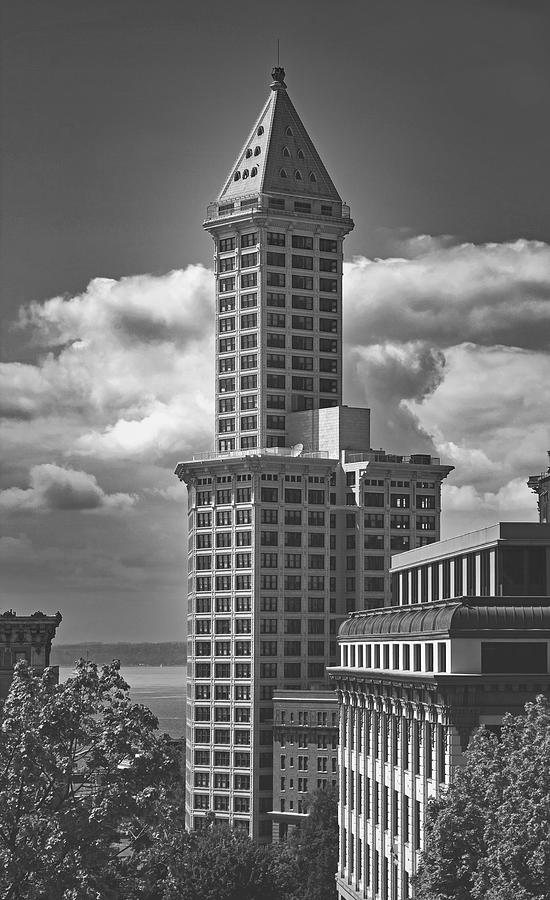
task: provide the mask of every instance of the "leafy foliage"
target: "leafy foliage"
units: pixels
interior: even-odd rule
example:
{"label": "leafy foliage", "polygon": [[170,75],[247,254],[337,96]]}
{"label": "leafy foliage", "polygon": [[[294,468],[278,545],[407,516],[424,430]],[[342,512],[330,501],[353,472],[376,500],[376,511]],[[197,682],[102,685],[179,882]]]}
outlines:
{"label": "leafy foliage", "polygon": [[550,701],[542,695],[534,702],[526,704],[524,715],[504,717],[500,738],[481,727],[474,735],[465,756],[465,763],[444,795],[429,806],[426,845],[416,883],[417,896],[423,900],[523,900],[550,900]]}
{"label": "leafy foliage", "polygon": [[332,788],[325,790],[319,790],[312,796],[308,817],[299,828],[290,836],[289,847],[295,871],[294,879],[295,885],[290,900],[332,900],[336,897],[335,876],[338,866],[338,821],[337,792]]}
{"label": "leafy foliage", "polygon": [[16,665],[11,689],[3,709],[0,736],[0,889],[2,900],[45,900],[101,900],[120,896],[120,859],[138,844],[166,795],[165,785],[174,780],[177,766],[168,739],[156,736],[157,720],[147,708],[129,701],[129,687],[121,677],[117,661],[99,671],[94,663],[80,660],[73,676],[64,685],[55,684],[48,670],[38,677],[22,661]]}

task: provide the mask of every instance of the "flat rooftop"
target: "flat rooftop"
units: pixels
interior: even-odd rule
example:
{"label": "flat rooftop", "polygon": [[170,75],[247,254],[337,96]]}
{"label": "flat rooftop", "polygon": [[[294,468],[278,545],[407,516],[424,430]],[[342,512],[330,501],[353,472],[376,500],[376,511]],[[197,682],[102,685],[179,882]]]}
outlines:
{"label": "flat rooftop", "polygon": [[485,548],[493,547],[500,543],[509,542],[516,544],[543,544],[550,545],[550,524],[531,522],[500,522],[488,527],[467,533],[398,554],[392,556],[391,572],[395,572],[415,566]]}

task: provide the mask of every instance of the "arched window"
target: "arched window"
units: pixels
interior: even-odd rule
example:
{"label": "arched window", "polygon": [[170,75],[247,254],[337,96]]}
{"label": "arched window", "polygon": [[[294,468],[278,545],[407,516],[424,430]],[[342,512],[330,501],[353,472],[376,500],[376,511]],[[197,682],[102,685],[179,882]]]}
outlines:
{"label": "arched window", "polygon": [[302,160],[304,160],[305,157],[303,152],[300,148],[297,153],[298,158]]}
{"label": "arched window", "polygon": [[260,146],[256,146],[254,150],[254,156],[256,156],[260,155],[261,151],[261,150]]}
{"label": "arched window", "polygon": [[309,174],[309,178],[310,182],[315,183],[317,182],[317,180],[314,172],[310,172]]}
{"label": "arched window", "polygon": [[288,136],[292,136],[293,134],[293,132],[290,126],[287,126],[285,133]]}
{"label": "arched window", "polygon": [[239,171],[236,171],[234,175],[234,181],[238,181],[239,180],[241,176]]}
{"label": "arched window", "polygon": [[245,179],[249,177],[249,170],[245,168],[242,174],[242,178]]}
{"label": "arched window", "polygon": [[250,158],[251,157],[253,152],[251,148],[248,148],[246,151],[246,155],[245,153],[246,158]]}
{"label": "arched window", "polygon": [[264,129],[262,125],[260,125],[257,130],[257,136],[261,136],[264,132]]}
{"label": "arched window", "polygon": [[286,170],[283,168],[281,168],[279,174],[281,178],[288,178]]}
{"label": "arched window", "polygon": [[251,170],[250,174],[252,178],[253,177],[256,176],[258,172],[258,169],[255,165]]}
{"label": "arched window", "polygon": [[303,180],[301,172],[299,170],[295,170],[294,175],[295,179],[298,180]]}
{"label": "arched window", "polygon": [[291,155],[289,148],[285,146],[284,148],[283,146],[282,153],[283,157],[290,157]]}

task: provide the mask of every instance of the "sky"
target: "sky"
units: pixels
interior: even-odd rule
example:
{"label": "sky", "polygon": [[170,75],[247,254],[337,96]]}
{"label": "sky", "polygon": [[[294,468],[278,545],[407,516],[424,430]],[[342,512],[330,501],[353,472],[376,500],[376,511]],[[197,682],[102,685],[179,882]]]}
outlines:
{"label": "sky", "polygon": [[536,520],[536,501],[525,485],[527,475],[545,470],[550,439],[550,209],[548,198],[550,143],[550,5],[544,0],[319,0],[196,4],[178,0],[4,0],[2,6],[2,164],[0,203],[1,334],[0,339],[0,588],[5,609],[64,613],[58,642],[185,639],[185,491],[172,474],[176,463],[213,444],[213,288],[211,239],[201,228],[207,203],[215,198],[267,95],[278,38],[290,95],[357,224],[345,246],[344,305],[346,360],[344,403],[372,407],[372,444],[400,454],[428,450],[456,467],[444,488],[442,530],[445,537],[499,520]]}

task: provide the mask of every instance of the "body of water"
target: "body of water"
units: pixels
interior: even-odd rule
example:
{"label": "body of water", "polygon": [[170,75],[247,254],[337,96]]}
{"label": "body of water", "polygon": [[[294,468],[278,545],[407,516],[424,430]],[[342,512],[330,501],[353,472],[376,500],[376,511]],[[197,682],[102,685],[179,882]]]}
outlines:
{"label": "body of water", "polygon": [[[185,710],[186,666],[167,666],[163,667],[147,666],[127,666],[121,668],[121,674],[130,686],[132,700],[148,706],[159,720],[159,731],[168,733],[173,737],[183,737],[185,728]],[[59,666],[59,682],[65,681],[72,674],[73,668]]]}

